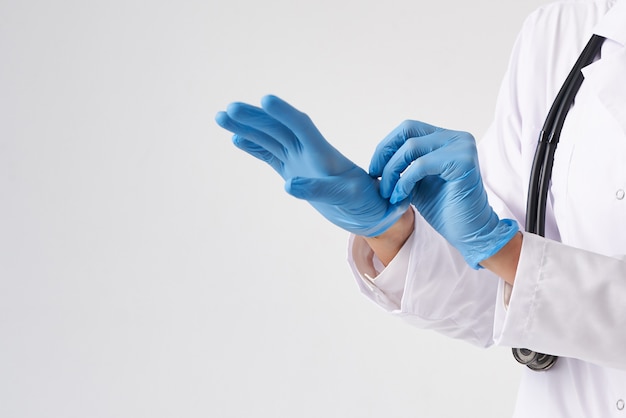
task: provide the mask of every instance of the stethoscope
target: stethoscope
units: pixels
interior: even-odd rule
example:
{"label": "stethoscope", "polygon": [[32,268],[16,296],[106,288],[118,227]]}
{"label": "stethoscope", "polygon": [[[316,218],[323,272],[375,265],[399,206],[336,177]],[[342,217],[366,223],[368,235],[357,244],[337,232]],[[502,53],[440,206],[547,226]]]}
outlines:
{"label": "stethoscope", "polygon": [[[529,190],[527,200],[526,231],[545,237],[545,217],[549,183],[551,178],[554,156],[565,119],[574,101],[576,95],[584,79],[581,69],[591,63],[598,53],[605,38],[597,35],[593,35],[582,52],[558,93],[550,109],[540,133],[531,171]],[[557,361],[557,356],[535,352],[524,348],[513,348],[513,355],[517,361],[533,370],[542,371],[550,369]]]}

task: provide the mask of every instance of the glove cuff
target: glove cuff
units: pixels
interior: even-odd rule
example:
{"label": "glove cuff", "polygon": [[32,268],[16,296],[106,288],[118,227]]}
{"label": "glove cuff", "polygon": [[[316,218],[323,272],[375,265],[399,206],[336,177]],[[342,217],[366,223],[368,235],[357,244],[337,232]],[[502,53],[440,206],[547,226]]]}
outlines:
{"label": "glove cuff", "polygon": [[381,221],[376,225],[371,227],[366,230],[359,233],[361,235],[370,238],[378,236],[382,234],[394,225],[404,214],[408,208],[410,203],[408,199],[405,200],[394,205],[390,205],[387,210]]}
{"label": "glove cuff", "polygon": [[515,220],[509,219],[503,219],[498,222],[495,228],[490,231],[487,235],[482,236],[475,241],[467,254],[464,254],[464,257],[469,266],[476,270],[484,268],[479,263],[488,258],[494,255],[498,252],[516,235],[519,230],[519,225]]}

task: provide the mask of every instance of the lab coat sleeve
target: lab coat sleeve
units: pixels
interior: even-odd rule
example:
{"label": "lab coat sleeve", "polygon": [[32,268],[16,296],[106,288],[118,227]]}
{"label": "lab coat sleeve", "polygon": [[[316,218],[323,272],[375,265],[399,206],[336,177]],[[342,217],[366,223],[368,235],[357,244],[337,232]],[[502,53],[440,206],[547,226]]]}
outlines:
{"label": "lab coat sleeve", "polygon": [[477,271],[468,267],[461,255],[442,238],[417,212],[415,231],[389,265],[384,269],[363,238],[352,236],[349,254],[349,261],[362,293],[386,311],[421,329],[429,329],[450,337],[463,340],[483,348],[493,344],[493,334],[494,306],[499,279],[486,270]]}
{"label": "lab coat sleeve", "polygon": [[494,333],[495,341],[500,345],[529,348],[535,351],[579,359],[603,366],[626,369],[626,259],[609,257],[571,247],[531,234],[525,234],[521,257],[515,283],[507,305],[508,286],[501,283],[499,292],[502,299],[497,305]]}

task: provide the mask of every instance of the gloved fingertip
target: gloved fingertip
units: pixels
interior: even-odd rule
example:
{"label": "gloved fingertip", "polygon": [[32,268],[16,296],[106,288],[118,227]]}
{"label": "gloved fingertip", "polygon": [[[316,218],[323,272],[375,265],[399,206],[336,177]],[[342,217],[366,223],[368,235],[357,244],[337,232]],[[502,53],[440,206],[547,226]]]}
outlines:
{"label": "gloved fingertip", "polygon": [[227,107],[226,113],[231,117],[232,117],[236,119],[237,115],[241,114],[245,106],[245,104],[240,102],[232,102],[234,103],[230,103]]}
{"label": "gloved fingertip", "polygon": [[285,191],[289,194],[297,198],[306,199],[306,188],[301,187],[301,183],[302,183],[298,177],[294,177],[286,180],[284,187]]}
{"label": "gloved fingertip", "polygon": [[261,98],[261,102],[267,101],[270,100],[281,100],[275,95],[270,93],[265,95]]}
{"label": "gloved fingertip", "polygon": [[285,115],[292,116],[299,114],[298,110],[288,103],[280,98],[274,95],[267,95],[262,98],[261,105],[262,109],[272,116],[280,119],[280,117]]}
{"label": "gloved fingertip", "polygon": [[266,109],[275,105],[278,103],[284,102],[281,99],[274,95],[270,94],[264,96],[261,100],[261,104],[262,108]]}
{"label": "gloved fingertip", "polygon": [[389,199],[392,194],[393,191],[386,181],[385,181],[381,178],[379,182],[379,193],[381,197],[385,199]]}
{"label": "gloved fingertip", "polygon": [[226,112],[222,111],[220,111],[216,113],[215,118],[216,123],[220,126],[224,128],[227,123],[229,118]]}
{"label": "gloved fingertip", "polygon": [[241,142],[244,138],[236,134],[235,133],[232,137],[232,142],[235,146],[239,147]]}
{"label": "gloved fingertip", "polygon": [[400,191],[396,188],[393,192],[389,198],[389,200],[392,205],[395,205],[407,198],[406,194]]}
{"label": "gloved fingertip", "polygon": [[368,174],[373,178],[379,178],[382,174],[381,170],[380,170],[375,166],[370,165],[369,169],[368,170]]}

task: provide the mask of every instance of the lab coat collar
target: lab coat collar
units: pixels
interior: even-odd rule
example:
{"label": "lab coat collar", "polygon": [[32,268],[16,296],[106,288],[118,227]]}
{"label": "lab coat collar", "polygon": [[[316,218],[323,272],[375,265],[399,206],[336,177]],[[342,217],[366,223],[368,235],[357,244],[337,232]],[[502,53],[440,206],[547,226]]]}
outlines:
{"label": "lab coat collar", "polygon": [[619,43],[624,47],[626,47],[626,0],[617,0],[611,8],[595,27],[593,31],[594,33]]}
{"label": "lab coat collar", "polygon": [[621,126],[622,130],[626,135],[626,83],[624,83],[624,76],[626,69],[626,0],[617,0],[611,8],[594,28],[593,32],[608,39],[605,43],[613,43],[610,47],[610,53],[605,54],[605,50],[603,46],[601,58],[582,69],[586,84],[595,91],[599,99]]}
{"label": "lab coat collar", "polygon": [[585,79],[584,83],[594,90],[597,96],[606,109],[610,112],[620,125],[626,135],[626,84],[624,81],[624,74],[626,74],[626,47],[622,47],[620,50],[602,58],[582,69],[583,74]]}

